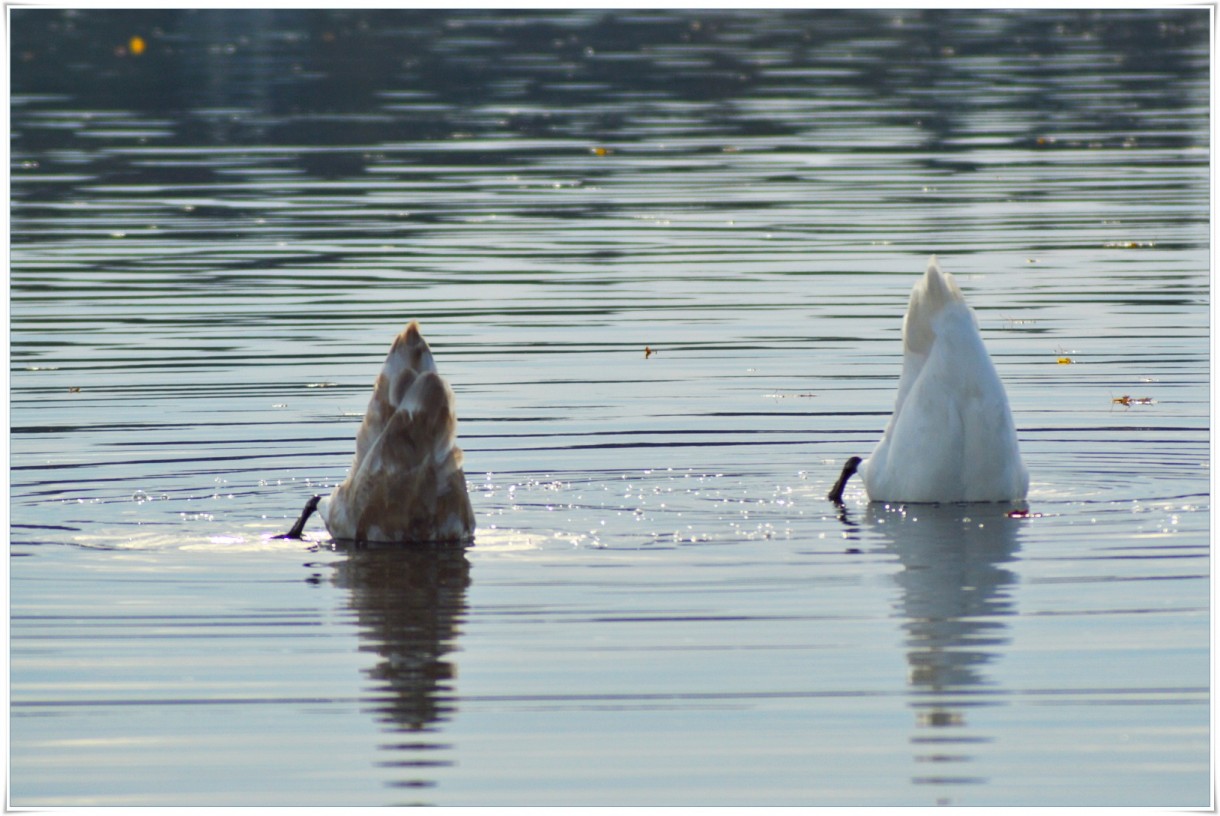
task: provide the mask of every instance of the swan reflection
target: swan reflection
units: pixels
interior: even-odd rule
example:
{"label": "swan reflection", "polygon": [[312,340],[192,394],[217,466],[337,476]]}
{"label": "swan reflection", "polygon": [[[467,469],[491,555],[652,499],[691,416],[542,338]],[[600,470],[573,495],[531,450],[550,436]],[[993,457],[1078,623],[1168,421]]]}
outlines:
{"label": "swan reflection", "polygon": [[435,781],[418,777],[429,769],[453,764],[445,758],[450,746],[430,742],[426,736],[454,715],[456,666],[450,661],[467,609],[466,594],[471,582],[470,567],[464,547],[449,545],[380,546],[351,545],[339,550],[347,557],[334,564],[333,583],[350,591],[350,601],[360,633],[360,651],[377,654],[378,662],[367,670],[370,710],[387,731],[414,734],[409,740],[382,745],[383,750],[398,753],[379,766],[402,768],[409,778],[390,782],[391,787],[431,787]]}
{"label": "swan reflection", "polygon": [[901,568],[894,577],[901,591],[895,607],[903,622],[912,708],[917,712],[912,740],[921,772],[913,781],[917,784],[949,785],[985,782],[960,764],[973,760],[971,746],[992,742],[992,738],[971,729],[967,712],[979,706],[995,704],[996,682],[987,676],[987,667],[1003,654],[1011,636],[1006,618],[1017,613],[1013,593],[1018,578],[1006,565],[1016,560],[1024,522],[1009,516],[1012,504],[892,505],[871,502],[862,516],[861,527],[880,537],[884,551],[896,556]]}

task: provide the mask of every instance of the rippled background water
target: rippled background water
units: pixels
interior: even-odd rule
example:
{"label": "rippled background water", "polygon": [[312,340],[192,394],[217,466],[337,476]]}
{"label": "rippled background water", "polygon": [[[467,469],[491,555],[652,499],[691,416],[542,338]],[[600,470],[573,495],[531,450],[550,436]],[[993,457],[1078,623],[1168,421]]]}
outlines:
{"label": "rippled background water", "polygon": [[[1055,11],[87,11],[11,8],[10,793],[13,805],[426,804],[1049,804],[1202,806],[1210,802],[1209,10]],[[1032,481],[1029,519],[1006,518],[1003,507],[870,507],[857,484],[842,516],[823,499],[844,458],[871,450],[892,407],[906,297],[931,252],[960,280],[1007,387]],[[467,551],[335,551],[316,522],[307,543],[274,541],[309,495],[343,479],[372,380],[394,334],[418,318],[456,392],[479,535]]]}

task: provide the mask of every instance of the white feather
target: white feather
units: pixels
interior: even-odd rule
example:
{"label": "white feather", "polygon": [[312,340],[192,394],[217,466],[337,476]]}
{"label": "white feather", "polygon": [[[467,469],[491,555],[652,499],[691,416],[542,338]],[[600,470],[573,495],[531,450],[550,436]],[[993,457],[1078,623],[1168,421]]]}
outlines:
{"label": "white feather", "polygon": [[1025,499],[1030,478],[1021,458],[1007,395],[982,341],[973,311],[967,305],[952,275],[941,271],[933,255],[922,279],[914,286],[903,325],[904,359],[894,411],[876,448],[858,467],[870,500],[897,502],[948,502],[1015,501]]}

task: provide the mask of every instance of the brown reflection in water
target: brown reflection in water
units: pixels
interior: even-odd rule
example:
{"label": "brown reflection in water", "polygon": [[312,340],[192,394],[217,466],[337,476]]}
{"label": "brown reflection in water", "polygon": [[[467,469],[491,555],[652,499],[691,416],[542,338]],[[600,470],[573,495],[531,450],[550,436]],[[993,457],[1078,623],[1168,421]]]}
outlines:
{"label": "brown reflection in water", "polygon": [[470,566],[463,547],[445,546],[376,547],[351,545],[341,549],[347,558],[335,564],[334,584],[349,590],[360,633],[360,651],[378,654],[379,661],[368,670],[370,711],[388,732],[412,734],[410,738],[381,745],[389,756],[377,766],[394,769],[396,776],[387,785],[397,788],[426,788],[436,785],[428,770],[453,765],[446,757],[451,746],[433,741],[427,736],[454,715],[456,666],[447,656],[453,652],[467,608],[466,594],[470,584]]}

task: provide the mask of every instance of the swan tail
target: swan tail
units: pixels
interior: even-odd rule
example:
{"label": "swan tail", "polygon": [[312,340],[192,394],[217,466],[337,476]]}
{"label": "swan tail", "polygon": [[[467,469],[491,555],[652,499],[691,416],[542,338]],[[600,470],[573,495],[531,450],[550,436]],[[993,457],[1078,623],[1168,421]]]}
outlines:
{"label": "swan tail", "polygon": [[355,457],[348,478],[334,490],[328,510],[327,524],[333,537],[346,540],[411,542],[468,540],[474,533],[474,519],[462,466],[462,452],[456,441],[456,419],[453,391],[437,371],[430,348],[413,320],[395,340],[378,377],[357,438]]}
{"label": "swan tail", "polygon": [[917,355],[927,354],[937,337],[932,322],[946,307],[955,304],[965,305],[965,300],[952,274],[941,270],[935,255],[930,257],[924,277],[913,287],[903,325],[904,352]]}

